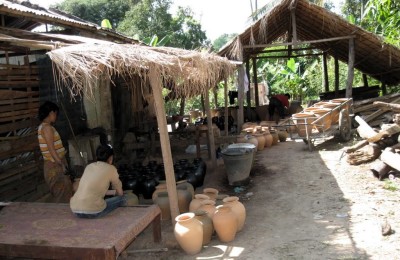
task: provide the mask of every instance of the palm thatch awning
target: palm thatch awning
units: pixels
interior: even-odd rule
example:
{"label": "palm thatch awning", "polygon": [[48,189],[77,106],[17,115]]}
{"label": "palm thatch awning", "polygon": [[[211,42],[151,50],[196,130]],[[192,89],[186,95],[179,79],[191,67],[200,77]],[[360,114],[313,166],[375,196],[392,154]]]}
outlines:
{"label": "palm thatch awning", "polygon": [[294,44],[297,36],[297,45],[307,44],[315,49],[319,49],[332,56],[336,56],[343,62],[347,63],[349,55],[349,43],[348,39],[354,38],[355,44],[355,62],[354,67],[363,73],[368,75],[389,85],[400,84],[400,50],[394,46],[384,43],[383,39],[370,32],[367,31],[358,26],[351,24],[338,15],[312,3],[307,0],[282,0],[272,2],[269,11],[262,17],[220,50],[218,54],[232,60],[240,60],[245,61],[252,55],[262,52],[266,47],[275,46],[290,46],[289,42]]}
{"label": "palm thatch awning", "polygon": [[148,80],[149,75],[159,75],[165,83],[174,84],[175,97],[190,97],[205,93],[205,91],[213,87],[220,81],[233,75],[235,68],[235,64],[231,63],[228,59],[210,53],[194,51],[165,47],[150,47],[128,44],[105,44],[78,44],[53,50],[47,53],[54,64],[54,69],[58,72],[59,78],[68,88],[72,96],[79,95],[86,95],[91,96],[93,84],[99,77],[106,77],[111,79],[115,76],[121,76],[125,78],[135,75],[139,75],[144,81]]}

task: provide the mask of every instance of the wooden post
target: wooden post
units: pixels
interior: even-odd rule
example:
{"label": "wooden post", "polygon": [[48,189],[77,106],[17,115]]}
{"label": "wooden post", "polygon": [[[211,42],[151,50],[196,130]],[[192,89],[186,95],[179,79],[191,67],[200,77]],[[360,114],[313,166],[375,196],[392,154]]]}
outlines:
{"label": "wooden post", "polygon": [[201,94],[201,101],[202,111],[203,117],[204,117],[206,113],[204,101],[204,96],[205,95]]}
{"label": "wooden post", "polygon": [[327,59],[327,53],[325,52],[323,52],[323,83],[325,92],[329,92],[329,80],[328,76]]}
{"label": "wooden post", "polygon": [[338,97],[339,89],[339,63],[336,51],[335,49],[334,65],[335,77],[335,97]]}
{"label": "wooden post", "polygon": [[162,95],[162,81],[159,75],[151,70],[150,69],[149,79],[153,94],[157,120],[160,137],[161,148],[164,165],[166,180],[168,195],[169,199],[172,222],[173,226],[175,223],[175,219],[179,214],[178,200],[177,196],[176,183],[174,172],[172,156],[168,131],[167,127],[166,114],[164,106],[164,101]]}
{"label": "wooden post", "polygon": [[215,108],[216,109],[218,109],[218,94],[217,92],[218,86],[215,86],[213,89],[214,98]]}
{"label": "wooden post", "polygon": [[210,155],[213,167],[215,169],[217,165],[216,159],[216,155],[215,142],[213,130],[212,126],[211,113],[209,101],[209,91],[207,90],[205,94],[205,105],[207,116],[208,137],[208,148]]}
{"label": "wooden post", "polygon": [[259,105],[259,94],[257,78],[257,68],[256,59],[254,58],[252,59],[253,75],[253,80],[255,95],[255,104],[257,108]]}
{"label": "wooden post", "polygon": [[352,96],[352,91],[354,75],[354,69],[355,57],[354,38],[350,38],[352,39],[349,39],[349,48],[348,67],[348,74],[346,88],[346,98],[351,98]]}
{"label": "wooden post", "polygon": [[244,73],[245,73],[243,65],[240,65],[238,69],[238,106],[239,106],[237,118],[238,122],[237,123],[237,132],[239,133],[244,122],[244,120],[243,116],[244,116],[243,110],[244,88]]}
{"label": "wooden post", "polygon": [[179,115],[182,116],[184,115],[185,101],[185,97],[182,97],[181,99],[180,106],[180,110]]}
{"label": "wooden post", "polygon": [[[251,97],[250,84],[250,80],[248,77],[248,87],[247,85],[248,90],[246,94],[247,94],[247,118],[250,122],[251,114]],[[249,75],[250,73],[250,63],[249,65],[250,60],[248,59],[246,63],[246,75]],[[246,87],[245,85],[244,88]],[[244,84],[246,84],[245,82]]]}
{"label": "wooden post", "polygon": [[368,87],[368,80],[367,75],[363,73],[362,75],[363,79],[363,83],[364,87]]}
{"label": "wooden post", "polygon": [[225,136],[228,136],[229,133],[228,124],[229,111],[228,106],[228,89],[227,80],[225,77],[224,82],[224,97],[225,101],[224,114],[224,122]]}
{"label": "wooden post", "polygon": [[296,8],[293,8],[289,11],[291,11],[292,29],[292,34],[293,38],[292,42],[294,43],[293,46],[293,48],[296,48],[297,46],[297,34],[296,17],[295,12]]}

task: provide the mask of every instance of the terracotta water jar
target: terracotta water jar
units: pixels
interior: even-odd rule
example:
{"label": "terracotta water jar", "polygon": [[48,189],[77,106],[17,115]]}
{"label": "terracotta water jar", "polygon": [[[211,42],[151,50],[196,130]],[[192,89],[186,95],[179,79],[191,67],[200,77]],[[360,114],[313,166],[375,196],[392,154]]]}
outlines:
{"label": "terracotta water jar", "polygon": [[214,200],[215,201],[218,195],[219,191],[217,189],[213,188],[204,188],[203,190],[203,194],[207,195],[210,199],[210,200]]}
{"label": "terracotta water jar", "polygon": [[257,149],[259,151],[263,150],[265,145],[265,139],[263,134],[261,133],[254,133],[253,136],[256,137],[258,142]]}
{"label": "terracotta water jar", "polygon": [[161,218],[162,220],[166,220],[171,219],[170,205],[169,201],[168,192],[166,191],[161,191],[163,192],[158,192],[154,198],[153,199],[154,203],[158,205],[160,207],[161,211]]}
{"label": "terracotta water jar", "polygon": [[176,183],[177,187],[178,190],[181,187],[186,187],[187,190],[190,191],[190,192],[192,196],[192,200],[194,197],[194,189],[193,185],[188,182],[186,181],[188,180],[181,180]]}
{"label": "terracotta water jar", "polygon": [[177,241],[180,246],[187,254],[192,255],[199,253],[201,251],[203,242],[203,228],[201,222],[195,218],[195,214],[191,212],[185,213],[178,215],[175,219],[176,223],[174,227],[174,234]]}
{"label": "terracotta water jar", "polygon": [[155,191],[153,192],[152,197],[153,202],[154,202],[156,197],[157,197],[157,194],[161,192],[165,192],[167,191],[167,187],[166,183],[161,183],[159,184],[155,187]]}
{"label": "terracotta water jar", "polygon": [[278,134],[276,130],[270,130],[270,133],[272,137],[272,145],[274,145],[278,144],[279,138]]}
{"label": "terracotta water jar", "polygon": [[246,216],[246,210],[243,204],[240,202],[238,197],[236,196],[231,196],[224,199],[223,200],[224,204],[222,205],[230,207],[234,214],[236,215],[237,219],[237,225],[238,223],[237,230],[238,232],[242,230],[245,222]]}
{"label": "terracotta water jar", "polygon": [[247,135],[244,134],[242,134],[238,136],[236,140],[237,143],[247,143],[247,139],[244,137]]}
{"label": "terracotta water jar", "polygon": [[207,195],[203,194],[196,194],[194,199],[190,202],[189,207],[189,211],[192,212],[193,212],[202,206],[202,205],[201,201],[205,200],[209,200],[210,199]]}
{"label": "terracotta water jar", "polygon": [[332,110],[327,108],[319,107],[310,107],[305,109],[304,110],[304,111],[313,113],[317,118],[313,124],[315,125],[317,130],[320,132],[322,132],[330,128],[332,120]]}
{"label": "terracotta water jar", "polygon": [[271,135],[269,130],[264,132],[265,143],[265,147],[271,147],[273,142],[273,138],[272,135]]}
{"label": "terracotta water jar", "polygon": [[126,200],[127,206],[134,206],[139,204],[139,200],[136,194],[135,194],[130,190],[124,192],[124,196]]}
{"label": "terracotta water jar", "polygon": [[278,136],[279,142],[286,142],[286,140],[288,136],[288,132],[285,130],[279,130],[278,132]]}
{"label": "terracotta water jar", "polygon": [[190,203],[192,200],[192,195],[191,191],[186,187],[188,186],[179,186],[178,188],[177,186],[177,191],[178,205],[180,213],[184,213],[189,211],[189,207]]}
{"label": "terracotta water jar", "polygon": [[211,240],[212,235],[214,231],[213,222],[212,224],[212,219],[208,216],[206,211],[202,210],[197,210],[192,213],[195,213],[195,218],[201,222],[202,223],[203,231],[203,245],[207,245]]}
{"label": "terracotta water jar", "polygon": [[226,194],[218,194],[218,195],[216,199],[216,206],[222,205],[224,204],[223,199],[227,198],[228,197],[230,196]]}
{"label": "terracotta water jar", "polygon": [[220,241],[223,242],[229,242],[234,240],[237,232],[237,224],[238,224],[236,215],[235,214],[231,209],[230,207],[226,206],[218,206],[215,213],[212,218],[214,227]]}
{"label": "terracotta water jar", "polygon": [[202,210],[203,210],[207,212],[207,215],[211,218],[212,218],[216,210],[215,201],[213,200],[205,200],[201,201],[201,203],[202,205],[197,209]]}
{"label": "terracotta water jar", "polygon": [[302,137],[306,137],[308,132],[309,135],[310,134],[312,133],[312,129],[313,125],[311,124],[316,118],[314,114],[309,112],[303,112],[301,113],[297,113],[292,115],[293,120],[297,127],[297,131],[299,136]]}

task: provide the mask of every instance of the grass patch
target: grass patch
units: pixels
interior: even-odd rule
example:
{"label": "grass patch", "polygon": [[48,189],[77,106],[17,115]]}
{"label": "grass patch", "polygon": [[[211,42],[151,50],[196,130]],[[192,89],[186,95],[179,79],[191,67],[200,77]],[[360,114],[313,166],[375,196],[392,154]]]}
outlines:
{"label": "grass patch", "polygon": [[400,190],[399,189],[399,188],[397,184],[390,180],[386,179],[384,182],[384,184],[383,188],[387,190],[394,191]]}

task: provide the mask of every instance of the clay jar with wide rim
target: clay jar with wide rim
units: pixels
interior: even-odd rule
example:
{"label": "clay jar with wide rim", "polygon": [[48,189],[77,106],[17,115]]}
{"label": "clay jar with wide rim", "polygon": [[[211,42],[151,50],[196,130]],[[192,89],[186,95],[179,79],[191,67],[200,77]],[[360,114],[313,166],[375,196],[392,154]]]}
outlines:
{"label": "clay jar with wide rim", "polygon": [[157,197],[157,194],[161,192],[165,192],[167,191],[167,187],[166,183],[161,183],[159,184],[155,187],[155,191],[153,192],[152,197],[153,202],[154,202],[156,197]]}
{"label": "clay jar with wide rim", "polygon": [[211,199],[209,200],[213,200],[215,201],[218,195],[219,191],[217,189],[213,188],[204,188],[203,190],[203,194],[208,196]]}
{"label": "clay jar with wide rim", "polygon": [[194,199],[190,202],[189,209],[189,211],[193,212],[202,206],[201,201],[205,200],[209,200],[210,199],[207,195],[203,194],[196,194]]}
{"label": "clay jar with wide rim", "polygon": [[223,242],[229,242],[234,240],[237,232],[237,218],[235,214],[231,209],[230,207],[226,206],[218,206],[215,213],[212,218],[214,227],[220,241]]}
{"label": "clay jar with wide rim", "polygon": [[193,255],[198,253],[201,251],[203,242],[203,228],[201,222],[195,218],[195,214],[191,212],[187,212],[177,216],[175,219],[176,223],[174,227],[174,234],[177,241],[181,248],[188,254]]}
{"label": "clay jar with wide rim", "polygon": [[279,138],[278,134],[275,129],[272,129],[271,128],[270,133],[273,139],[272,140],[272,145],[277,145],[279,140]]}
{"label": "clay jar with wide rim", "polygon": [[301,113],[297,113],[292,115],[293,120],[297,127],[297,131],[299,136],[302,137],[306,137],[308,132],[309,136],[312,132],[313,125],[311,124],[316,118],[314,114],[309,112],[303,112]]}
{"label": "clay jar with wide rim", "polygon": [[178,205],[180,213],[184,213],[189,211],[189,207],[190,203],[192,200],[192,195],[190,191],[187,186],[179,186],[178,188],[177,186],[177,191]]}
{"label": "clay jar with wide rim", "polygon": [[311,107],[304,109],[304,111],[313,113],[317,118],[323,117],[320,119],[316,119],[314,123],[318,131],[321,132],[326,130],[330,128],[331,124],[331,115],[332,117],[331,109],[329,109],[321,107]]}
{"label": "clay jar with wide rim", "polygon": [[181,180],[176,183],[177,189],[180,189],[182,187],[186,187],[190,192],[192,196],[192,200],[194,198],[194,194],[195,194],[193,185],[188,182],[186,181],[188,180]]}
{"label": "clay jar with wide rim", "polygon": [[201,244],[205,245],[208,244],[211,240],[212,235],[214,231],[213,222],[212,224],[212,219],[208,216],[206,211],[202,210],[197,210],[192,213],[195,213],[195,218],[201,222],[202,223],[203,231],[203,243]]}
{"label": "clay jar with wide rim", "polygon": [[243,204],[239,201],[239,197],[235,196],[231,196],[223,199],[224,204],[222,205],[230,207],[231,209],[237,217],[237,222],[238,226],[237,227],[238,231],[241,231],[243,228],[245,222],[246,216],[246,210]]}
{"label": "clay jar with wide rim", "polygon": [[161,210],[161,218],[162,220],[166,220],[171,219],[170,205],[169,200],[168,192],[166,191],[161,191],[160,193],[159,191],[153,199],[154,203],[158,205]]}
{"label": "clay jar with wide rim", "polygon": [[255,136],[251,135],[247,135],[245,136],[246,140],[246,143],[249,143],[254,144],[258,149],[258,140]]}
{"label": "clay jar with wide rim", "polygon": [[265,143],[265,147],[271,147],[273,142],[273,138],[271,134],[270,133],[269,129],[268,128],[266,132],[265,129],[263,134],[264,134]]}
{"label": "clay jar with wide rim", "polygon": [[211,218],[212,218],[216,210],[215,201],[213,200],[202,200],[201,203],[202,205],[197,209],[202,210],[203,210],[207,212],[207,215]]}

